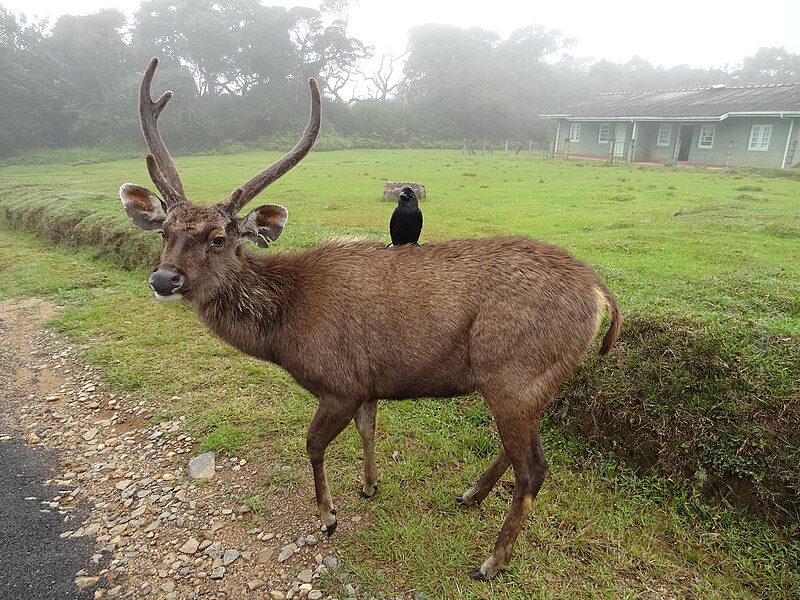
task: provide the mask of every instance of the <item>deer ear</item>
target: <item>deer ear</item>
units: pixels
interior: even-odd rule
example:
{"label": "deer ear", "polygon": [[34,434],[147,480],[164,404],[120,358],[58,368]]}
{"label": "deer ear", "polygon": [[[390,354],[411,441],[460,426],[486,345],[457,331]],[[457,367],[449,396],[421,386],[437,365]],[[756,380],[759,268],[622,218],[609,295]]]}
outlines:
{"label": "deer ear", "polygon": [[133,221],[136,226],[144,230],[151,230],[160,231],[164,222],[167,217],[165,204],[160,198],[146,188],[134,184],[126,183],[121,186],[119,193],[125,212]]}
{"label": "deer ear", "polygon": [[269,204],[256,208],[245,217],[238,220],[238,225],[241,236],[263,248],[268,247],[269,242],[276,240],[281,234],[288,218],[288,212],[284,206]]}

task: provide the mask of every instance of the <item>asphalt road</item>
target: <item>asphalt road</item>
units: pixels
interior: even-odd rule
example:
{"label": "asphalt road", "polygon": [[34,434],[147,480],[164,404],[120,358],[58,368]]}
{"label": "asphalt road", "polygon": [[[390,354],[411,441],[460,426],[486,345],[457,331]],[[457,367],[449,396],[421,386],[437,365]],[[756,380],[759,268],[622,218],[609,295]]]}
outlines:
{"label": "asphalt road", "polygon": [[59,534],[70,529],[76,529],[81,519],[81,507],[71,510],[71,522],[66,524],[58,509],[51,509],[41,502],[52,500],[59,490],[58,486],[44,486],[43,482],[59,475],[56,455],[40,447],[30,447],[17,438],[0,442],[0,600],[81,600],[94,598],[94,587],[80,591],[74,583],[76,572],[88,566],[93,550],[93,540],[85,538],[71,539],[60,539]]}

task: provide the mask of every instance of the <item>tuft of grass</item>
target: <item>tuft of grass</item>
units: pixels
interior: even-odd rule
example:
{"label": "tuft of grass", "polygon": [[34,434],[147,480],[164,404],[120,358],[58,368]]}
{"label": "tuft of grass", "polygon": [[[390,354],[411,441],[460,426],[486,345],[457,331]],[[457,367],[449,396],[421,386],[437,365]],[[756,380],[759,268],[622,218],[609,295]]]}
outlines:
{"label": "tuft of grass", "polygon": [[250,521],[249,523],[251,527],[256,527],[271,517],[272,511],[267,501],[264,500],[264,496],[261,494],[253,494],[242,498],[242,504],[250,509]]}
{"label": "tuft of grass", "polygon": [[627,319],[622,339],[614,353],[602,359],[592,355],[572,377],[553,406],[550,414],[557,415],[561,425],[598,444],[646,473],[661,473],[682,480],[710,498],[721,498],[737,507],[761,510],[780,522],[797,522],[800,512],[800,472],[794,467],[800,463],[800,444],[792,425],[800,422],[797,380],[793,374],[800,372],[800,336],[774,335],[766,338],[747,322],[727,320],[724,324],[671,314],[633,315]]}

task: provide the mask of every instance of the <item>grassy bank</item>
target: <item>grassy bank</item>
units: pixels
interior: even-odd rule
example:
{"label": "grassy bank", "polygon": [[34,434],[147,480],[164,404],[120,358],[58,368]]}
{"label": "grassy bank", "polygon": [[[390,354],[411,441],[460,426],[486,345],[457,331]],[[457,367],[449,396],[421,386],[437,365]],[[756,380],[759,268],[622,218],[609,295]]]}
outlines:
{"label": "grassy bank", "polygon": [[[415,180],[427,186],[423,240],[520,232],[562,245],[597,268],[619,299],[627,320],[622,342],[608,358],[589,358],[560,395],[545,430],[552,469],[520,544],[513,571],[495,586],[499,597],[524,597],[531,588],[560,590],[553,595],[635,595],[651,587],[660,596],[789,597],[798,591],[797,532],[800,449],[797,374],[800,370],[800,210],[797,181],[746,174],[544,162],[520,156],[462,156],[453,152],[364,152],[313,153],[298,168],[271,187],[261,200],[285,204],[291,216],[279,250],[303,247],[334,235],[360,235],[388,241],[387,225],[392,206],[379,200],[384,180]],[[242,454],[266,444],[306,476],[303,432],[315,402],[278,369],[246,358],[215,342],[183,307],[156,305],[144,288],[145,267],[158,255],[159,238],[131,228],[115,193],[122,181],[149,182],[141,160],[87,166],[11,167],[0,170],[0,219],[79,252],[62,252],[15,232],[3,234],[3,294],[52,294],[68,306],[57,324],[69,335],[86,341],[90,358],[104,365],[107,380],[133,398],[157,403],[163,413],[186,413],[207,447]],[[504,515],[510,494],[507,483],[477,512],[457,512],[450,500],[478,474],[497,446],[491,419],[476,398],[395,404],[384,406],[380,418],[383,483],[378,501],[352,506],[372,523],[341,547],[358,566],[350,576],[378,591],[419,589],[435,598],[463,583],[462,567],[479,563]],[[247,154],[227,157],[195,157],[176,160],[190,197],[217,201],[277,155]],[[358,437],[351,431],[332,449],[331,477],[336,495],[351,495],[358,477]],[[176,355],[183,357],[177,373],[153,369],[153,364],[173,363]],[[462,597],[480,597],[480,590],[467,587]],[[747,519],[767,516],[777,527]],[[137,267],[131,274],[115,266]]]}

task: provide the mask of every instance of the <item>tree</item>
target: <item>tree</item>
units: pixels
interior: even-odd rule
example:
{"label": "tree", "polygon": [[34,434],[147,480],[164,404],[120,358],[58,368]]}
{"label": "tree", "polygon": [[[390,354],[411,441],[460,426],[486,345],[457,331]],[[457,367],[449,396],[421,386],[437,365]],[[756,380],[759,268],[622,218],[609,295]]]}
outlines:
{"label": "tree", "polygon": [[44,32],[47,26],[47,21],[28,23],[24,15],[18,19],[0,6],[0,155],[4,156],[31,148],[48,146],[55,147],[65,145],[69,127],[64,115],[67,111],[62,93],[61,62],[46,48]]}
{"label": "tree", "polygon": [[239,52],[236,62],[238,69],[236,76],[237,85],[243,97],[257,86],[285,86],[294,68],[295,56],[295,48],[290,38],[289,32],[292,26],[292,18],[284,7],[266,7],[259,5],[254,9],[251,19],[240,22],[240,28],[237,33],[239,38]]}
{"label": "tree", "polygon": [[373,99],[378,99],[385,102],[388,96],[402,85],[402,79],[397,78],[398,70],[398,63],[407,57],[408,51],[401,55],[395,56],[385,53],[381,54],[380,65],[373,75],[366,77],[366,81],[372,83],[376,91]]}
{"label": "tree", "polygon": [[488,60],[493,49],[497,47],[499,40],[497,34],[478,28],[464,29],[449,25],[429,24],[415,27],[411,30],[409,40],[409,56],[404,68],[406,79],[404,88],[406,96],[410,99],[420,99],[427,98],[446,101],[446,96],[458,93],[464,89],[485,81],[491,74],[491,64]]}
{"label": "tree", "polygon": [[129,50],[122,38],[122,31],[126,24],[126,20],[123,14],[117,10],[105,9],[97,13],[85,16],[64,15],[57,20],[47,41],[47,46],[53,54],[59,56],[65,69],[62,79],[73,87],[73,93],[86,102],[102,101],[106,102],[110,100],[112,92],[123,78],[129,74]]}
{"label": "tree", "polygon": [[[321,5],[320,10],[301,7],[292,8],[289,12],[293,20],[291,31],[291,38],[295,45],[297,60],[295,70],[296,89],[298,93],[308,77],[318,77],[321,81],[322,89],[339,101],[344,101],[341,96],[341,92],[359,72],[358,66],[361,61],[371,56],[371,49],[358,40],[347,36],[348,22],[343,12],[349,4],[346,0],[329,0]],[[332,21],[326,25],[325,16],[333,16]]]}
{"label": "tree", "polygon": [[735,74],[744,83],[792,83],[800,80],[800,56],[789,52],[783,47],[760,47],[754,56],[745,57],[740,70]]}
{"label": "tree", "polygon": [[501,40],[497,34],[477,28],[467,30],[447,25],[430,24],[412,29],[409,46],[409,57],[404,70],[407,78],[403,90],[408,101],[415,104],[420,112],[435,114],[434,125],[454,137],[486,137],[527,136],[539,110],[557,94],[550,65],[543,58],[571,44],[557,32],[533,25],[516,30],[507,40]]}
{"label": "tree", "polygon": [[135,48],[144,54],[155,54],[167,58],[174,63],[187,65],[193,73],[199,93],[215,95],[221,92],[229,80],[237,47],[235,36],[230,31],[237,21],[238,11],[246,2],[256,2],[256,0],[226,0],[219,2],[212,0],[144,0],[135,16],[135,26],[132,42]]}
{"label": "tree", "polygon": [[279,7],[264,7],[256,0],[144,0],[135,16],[132,44],[141,61],[154,54],[176,64],[186,65],[191,71],[200,95],[245,95],[258,85],[288,79],[294,64],[294,47],[289,35],[293,20],[286,9]]}

